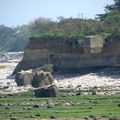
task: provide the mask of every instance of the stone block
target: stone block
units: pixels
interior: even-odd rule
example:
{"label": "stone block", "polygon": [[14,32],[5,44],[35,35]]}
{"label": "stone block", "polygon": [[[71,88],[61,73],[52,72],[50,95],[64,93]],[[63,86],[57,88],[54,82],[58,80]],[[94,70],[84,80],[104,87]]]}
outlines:
{"label": "stone block", "polygon": [[54,85],[49,85],[51,86],[47,86],[40,88],[34,89],[35,95],[37,97],[59,97],[60,96],[59,92],[58,87]]}
{"label": "stone block", "polygon": [[52,84],[53,82],[54,81],[52,76],[51,73],[42,71],[35,73],[33,77],[33,79],[31,85],[34,87],[40,87]]}
{"label": "stone block", "polygon": [[15,77],[15,80],[17,84],[17,86],[25,86],[31,84],[32,78],[33,80],[33,75],[31,71],[30,70],[28,71],[22,71],[17,73]]}

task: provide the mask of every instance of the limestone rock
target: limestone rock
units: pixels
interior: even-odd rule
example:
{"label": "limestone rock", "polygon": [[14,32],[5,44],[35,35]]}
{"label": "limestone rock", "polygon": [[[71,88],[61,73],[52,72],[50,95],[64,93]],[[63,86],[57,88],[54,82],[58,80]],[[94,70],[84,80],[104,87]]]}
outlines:
{"label": "limestone rock", "polygon": [[53,65],[51,64],[47,64],[41,67],[35,68],[37,69],[32,69],[32,72],[35,73],[40,71],[43,70],[43,71],[53,73]]}
{"label": "limestone rock", "polygon": [[[37,97],[55,97],[59,96],[59,91],[57,87],[58,86],[53,85],[54,80],[51,73],[49,72],[48,72],[41,70],[43,68],[36,68],[38,69],[24,71],[18,72],[16,75],[16,82],[18,86],[24,86],[30,84],[37,89],[34,89],[35,95]],[[43,66],[44,70],[46,70],[50,67],[44,67]]]}
{"label": "limestone rock", "polygon": [[45,66],[34,69],[26,70],[27,71],[21,70],[23,71],[17,72],[16,76],[15,74],[15,79],[18,86],[24,86],[30,84],[34,87],[39,87],[52,84],[53,80],[53,78],[50,72],[52,72],[52,67],[54,67],[50,64],[46,65]]}
{"label": "limestone rock", "polygon": [[102,37],[98,36],[86,36],[82,38],[80,39],[81,38],[72,39],[74,38],[69,38],[66,40],[63,38],[58,39],[54,38],[46,40],[37,38],[39,39],[36,40],[35,38],[31,38],[24,52],[24,55],[22,61],[19,63],[14,71],[14,73],[21,70],[30,69],[34,69],[40,66],[42,66],[49,63],[53,64],[55,73],[58,69],[58,71],[79,71],[82,69],[95,68],[99,68],[107,66],[120,66],[120,42],[119,40],[115,40],[108,42],[102,39]]}
{"label": "limestone rock", "polygon": [[57,87],[58,86],[52,85],[48,86],[47,86],[40,88],[38,88],[34,90],[36,98],[37,97],[59,97],[60,96],[59,91]]}
{"label": "limestone rock", "polygon": [[42,71],[35,73],[34,77],[33,75],[32,86],[35,87],[40,87],[52,84],[53,82],[54,81],[52,76],[51,73]]}
{"label": "limestone rock", "polygon": [[33,74],[31,70],[27,70],[29,71],[22,71],[17,73],[15,77],[15,80],[18,86],[25,86],[29,84],[31,84],[31,82],[33,78]]}

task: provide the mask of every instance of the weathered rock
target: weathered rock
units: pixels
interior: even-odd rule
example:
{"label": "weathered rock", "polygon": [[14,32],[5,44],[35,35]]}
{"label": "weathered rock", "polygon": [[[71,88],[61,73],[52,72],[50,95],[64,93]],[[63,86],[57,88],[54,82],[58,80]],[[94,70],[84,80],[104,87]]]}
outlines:
{"label": "weathered rock", "polygon": [[69,38],[68,40],[64,40],[63,38],[58,39],[54,38],[46,40],[37,38],[39,39],[32,38],[28,44],[28,45],[25,50],[23,59],[17,66],[15,71],[18,71],[26,69],[33,69],[43,65],[48,64],[48,63],[53,64],[55,70],[63,71],[64,70],[69,70],[67,71],[73,70],[75,71],[76,70],[78,71],[82,69],[91,68],[98,68],[108,66],[120,66],[120,44],[119,40],[114,40],[110,42],[105,42],[101,37],[97,36],[86,36],[85,38],[74,40]]}
{"label": "weathered rock", "polygon": [[[33,87],[39,87],[52,84],[53,80],[53,78],[51,74],[50,72],[53,72],[52,71],[52,66],[53,65],[49,64],[47,65],[46,65],[42,67],[34,69],[32,69],[24,71],[22,70],[21,72],[17,72],[16,76],[15,77],[16,82],[18,86],[24,86],[30,84],[32,84]],[[51,71],[49,72],[47,72],[47,71]]]}
{"label": "weathered rock", "polygon": [[54,81],[52,76],[51,73],[42,71],[35,73],[34,77],[33,75],[32,86],[35,87],[40,87],[52,84],[53,82]]}
{"label": "weathered rock", "polygon": [[[28,64],[26,63],[24,64],[24,67],[21,66],[21,64],[23,61],[21,61],[18,63],[17,67],[14,69],[13,73],[12,73],[13,75],[16,74],[17,72],[20,72],[21,70],[25,70],[25,71],[31,69],[33,73],[35,73],[41,71],[42,69],[43,71],[50,72],[50,73],[53,73],[53,65],[51,64],[46,63],[46,64],[42,64],[42,65],[36,65],[35,67],[34,65],[36,62],[33,62],[33,63],[28,63]],[[32,64],[34,67],[31,67],[31,68],[27,67],[27,66],[29,66],[29,65],[31,66]],[[25,67],[26,66],[26,67]]]}
{"label": "weathered rock", "polygon": [[17,73],[16,76],[16,82],[18,86],[24,86],[30,84],[34,87],[38,88],[34,90],[35,92],[36,97],[54,97],[59,96],[59,92],[57,86],[53,85],[52,85],[54,80],[50,72],[46,72],[38,68],[34,70],[32,70],[22,71]]}
{"label": "weathered rock", "polygon": [[53,71],[53,65],[51,64],[47,64],[41,67],[35,68],[37,69],[32,69],[33,74],[34,73],[39,72],[42,70],[46,72],[48,72],[52,73]]}
{"label": "weathered rock", "polygon": [[60,95],[59,96],[59,91],[57,87],[58,86],[52,85],[48,86],[47,86],[40,88],[38,88],[34,90],[36,98],[37,97],[59,97]]}
{"label": "weathered rock", "polygon": [[43,71],[42,71],[38,73],[35,73],[35,75],[33,77],[32,83],[31,83],[33,87],[40,87],[41,84],[41,86],[45,84],[44,83],[45,76]]}
{"label": "weathered rock", "polygon": [[22,71],[17,73],[15,77],[15,80],[18,86],[25,86],[29,84],[31,84],[31,82],[33,78],[33,74],[31,70],[26,70],[28,71]]}

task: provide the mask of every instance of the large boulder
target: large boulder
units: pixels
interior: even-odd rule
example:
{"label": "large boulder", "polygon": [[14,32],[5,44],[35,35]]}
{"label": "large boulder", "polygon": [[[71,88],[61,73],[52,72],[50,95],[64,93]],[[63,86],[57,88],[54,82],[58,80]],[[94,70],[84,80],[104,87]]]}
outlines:
{"label": "large boulder", "polygon": [[38,68],[36,69],[32,69],[24,71],[23,70],[19,72],[18,71],[15,77],[16,82],[18,86],[25,86],[30,84],[34,87],[40,87],[52,84],[54,80],[50,72],[47,72],[40,69],[42,68]]}
{"label": "large boulder", "polygon": [[30,84],[34,87],[36,88],[34,88],[35,96],[38,97],[58,97],[59,95],[59,91],[57,87],[58,86],[53,85],[54,81],[54,80],[51,73],[49,72],[47,72],[40,69],[42,68],[36,68],[38,69],[34,69],[18,72],[17,73],[15,79],[16,77],[16,82],[18,86],[24,86]]}
{"label": "large boulder", "polygon": [[33,77],[33,79],[31,85],[34,87],[40,87],[52,84],[54,80],[50,72],[45,72],[41,70],[40,72],[36,72]]}
{"label": "large boulder", "polygon": [[35,68],[37,69],[32,69],[32,72],[35,73],[40,71],[43,70],[43,71],[53,73],[53,65],[51,64],[47,64],[41,67]]}
{"label": "large boulder", "polygon": [[16,77],[15,75],[15,80],[17,84],[17,86],[25,86],[31,84],[31,82],[33,79],[33,75],[32,70],[29,70],[25,71],[17,72]]}
{"label": "large boulder", "polygon": [[46,86],[39,88],[34,89],[35,95],[37,97],[59,97],[60,96],[58,88],[56,85],[48,85],[50,86]]}
{"label": "large boulder", "polygon": [[[53,65],[51,64],[47,64],[43,66],[39,67],[39,65],[35,66],[37,67],[32,67],[28,68],[30,67],[24,67],[26,66],[30,66],[34,64],[36,63],[34,63],[28,64],[30,63],[23,64],[23,66],[21,66],[21,63],[24,61],[20,61],[14,70],[12,74],[14,75],[15,74],[18,72],[22,71],[20,70],[25,70],[23,71],[31,69],[33,73],[34,73],[38,72],[42,70],[48,72],[53,73]],[[21,68],[23,67],[24,69]]]}

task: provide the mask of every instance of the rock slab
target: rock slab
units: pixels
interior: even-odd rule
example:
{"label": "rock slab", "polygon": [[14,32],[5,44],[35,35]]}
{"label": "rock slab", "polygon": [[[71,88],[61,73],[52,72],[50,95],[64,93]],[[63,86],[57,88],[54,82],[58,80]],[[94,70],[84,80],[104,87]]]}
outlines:
{"label": "rock slab", "polygon": [[37,97],[59,97],[60,96],[57,86],[53,85],[49,85],[51,86],[47,86],[40,88],[38,88],[34,90],[36,98]]}

